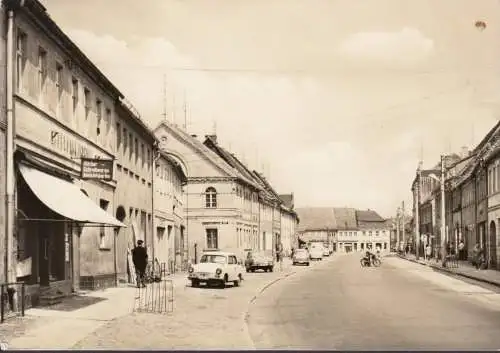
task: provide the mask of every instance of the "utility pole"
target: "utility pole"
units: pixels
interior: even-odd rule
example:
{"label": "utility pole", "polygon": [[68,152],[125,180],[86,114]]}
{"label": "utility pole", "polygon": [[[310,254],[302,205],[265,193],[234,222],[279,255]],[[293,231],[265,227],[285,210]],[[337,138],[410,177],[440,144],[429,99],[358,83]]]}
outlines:
{"label": "utility pole", "polygon": [[442,263],[443,267],[446,267],[446,225],[445,218],[445,157],[443,154],[441,157],[441,184],[440,182],[441,190],[441,245]]}
{"label": "utility pole", "polygon": [[415,226],[416,248],[416,258],[418,261],[420,254],[420,227],[419,229],[420,223],[419,211],[420,201],[420,178],[421,174],[420,163],[417,169],[415,192],[416,195],[414,195],[415,199]]}
{"label": "utility pole", "polygon": [[167,103],[167,78],[166,74],[164,74],[163,79],[163,118],[166,122],[168,117],[167,110],[168,110]]}
{"label": "utility pole", "polygon": [[400,232],[400,218],[399,220],[400,214],[400,209],[398,206],[397,210],[396,219],[396,235],[398,243],[398,245],[399,247],[401,243]]}
{"label": "utility pole", "polygon": [[402,238],[404,244],[405,242],[405,212],[405,208],[404,201],[402,201]]}
{"label": "utility pole", "polygon": [[184,122],[184,130],[188,131],[187,130],[187,105],[186,94],[186,90],[184,90],[184,100],[183,104]]}

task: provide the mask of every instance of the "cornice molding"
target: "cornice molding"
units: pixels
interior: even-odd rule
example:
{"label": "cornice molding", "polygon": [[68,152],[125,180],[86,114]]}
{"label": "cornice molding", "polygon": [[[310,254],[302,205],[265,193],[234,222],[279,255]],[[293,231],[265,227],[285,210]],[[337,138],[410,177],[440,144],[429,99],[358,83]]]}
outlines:
{"label": "cornice molding", "polygon": [[188,184],[192,183],[193,184],[202,184],[207,183],[207,184],[211,183],[220,182],[232,182],[238,178],[234,177],[188,177]]}

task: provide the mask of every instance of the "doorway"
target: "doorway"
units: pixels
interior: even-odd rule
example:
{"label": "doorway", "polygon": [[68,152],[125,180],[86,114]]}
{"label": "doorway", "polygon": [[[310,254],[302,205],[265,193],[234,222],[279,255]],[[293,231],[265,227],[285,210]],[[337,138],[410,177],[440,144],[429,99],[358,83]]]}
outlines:
{"label": "doorway", "polygon": [[497,245],[496,226],[495,221],[491,221],[489,229],[489,263],[491,267],[496,268],[497,266]]}

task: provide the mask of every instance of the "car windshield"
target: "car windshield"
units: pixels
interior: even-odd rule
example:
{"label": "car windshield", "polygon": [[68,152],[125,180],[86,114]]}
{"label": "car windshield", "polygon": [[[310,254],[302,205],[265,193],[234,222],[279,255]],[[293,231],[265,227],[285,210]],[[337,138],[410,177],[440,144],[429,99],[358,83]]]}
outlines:
{"label": "car windshield", "polygon": [[207,255],[203,255],[200,260],[200,263],[212,263],[225,264],[226,262],[226,256],[222,255],[215,255],[209,254],[211,255],[205,254]]}

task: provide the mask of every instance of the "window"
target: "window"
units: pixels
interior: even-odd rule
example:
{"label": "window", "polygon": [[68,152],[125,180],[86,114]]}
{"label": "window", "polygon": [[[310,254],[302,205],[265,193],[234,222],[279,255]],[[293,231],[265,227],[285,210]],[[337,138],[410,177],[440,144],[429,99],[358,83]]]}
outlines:
{"label": "window", "polygon": [[376,231],[375,234],[377,236],[379,236],[379,231]]}
{"label": "window", "polygon": [[130,146],[129,151],[129,159],[132,159],[133,151],[133,140],[132,133],[129,133],[129,142]]}
{"label": "window", "polygon": [[16,78],[18,91],[21,91],[23,86],[23,80],[27,59],[27,37],[25,33],[18,29],[17,31],[16,54]]}
{"label": "window", "polygon": [[216,208],[217,206],[217,193],[215,188],[211,187],[207,188],[205,193],[206,199],[206,208]]}
{"label": "window", "polygon": [[[100,231],[99,248],[102,249],[109,249],[109,245],[107,243],[106,231],[106,227],[103,225],[100,226]],[[109,201],[102,199],[100,199],[100,206],[104,211],[108,211]]]}
{"label": "window", "polygon": [[38,56],[38,75],[39,93],[41,98],[43,94],[44,94],[46,81],[47,79],[47,51],[41,47],[39,47]]}
{"label": "window", "polygon": [[145,147],[143,143],[141,143],[141,167],[144,168],[144,164],[146,160],[145,159]]}
{"label": "window", "polygon": [[91,108],[90,97],[90,91],[88,88],[84,88],[84,101],[85,115],[85,119],[88,120]]}
{"label": "window", "polygon": [[206,229],[206,233],[207,247],[209,249],[218,249],[218,229],[214,228],[209,228],[211,229]]}
{"label": "window", "polygon": [[57,95],[56,98],[57,113],[61,115],[62,105],[62,96],[64,87],[63,82],[64,78],[63,71],[63,67],[60,63],[56,63],[56,77],[55,82]]}
{"label": "window", "polygon": [[96,121],[97,125],[96,132],[97,130],[97,135],[100,135],[101,130],[100,129],[101,122],[102,118],[102,104],[101,100],[97,99],[96,100],[95,104],[96,112]]}
{"label": "window", "polygon": [[125,155],[128,146],[127,133],[127,131],[125,127],[123,129],[123,152]]}
{"label": "window", "polygon": [[136,164],[139,158],[139,145],[138,140],[136,137],[134,140],[134,147],[135,159]]}
{"label": "window", "polygon": [[111,119],[111,109],[107,108],[105,110],[105,135],[106,137],[109,133],[112,117]]}
{"label": "window", "polygon": [[151,152],[149,148],[147,150],[147,167],[149,173],[150,164],[151,160]]}
{"label": "window", "polygon": [[370,236],[372,236],[372,231],[369,231],[368,234]]}
{"label": "window", "polygon": [[121,127],[120,123],[116,123],[116,150],[118,151],[121,146]]}
{"label": "window", "polygon": [[78,102],[79,98],[78,94],[79,86],[78,81],[77,79],[73,77],[72,80],[72,106],[73,116],[76,116],[77,112]]}

